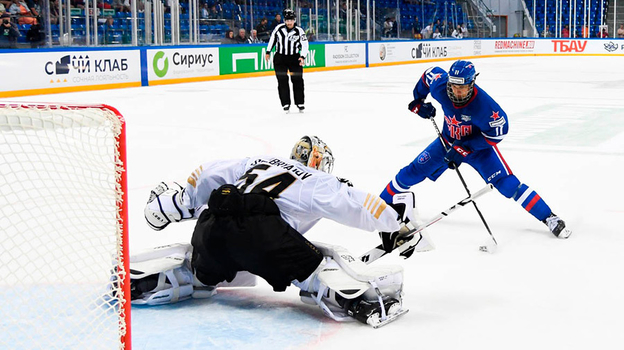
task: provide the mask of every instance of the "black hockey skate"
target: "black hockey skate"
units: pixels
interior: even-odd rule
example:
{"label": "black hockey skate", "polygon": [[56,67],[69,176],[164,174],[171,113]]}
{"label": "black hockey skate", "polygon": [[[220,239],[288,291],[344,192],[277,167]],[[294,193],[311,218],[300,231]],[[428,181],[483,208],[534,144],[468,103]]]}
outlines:
{"label": "black hockey skate", "polygon": [[401,303],[396,299],[390,298],[383,301],[386,316],[383,320],[381,306],[378,301],[356,300],[349,306],[347,311],[348,315],[365,324],[367,324],[375,328],[381,327],[395,320],[407,312],[408,310],[402,308]]}
{"label": "black hockey skate", "polygon": [[550,216],[543,220],[543,223],[547,225],[549,229],[556,237],[565,239],[569,237],[573,232],[568,228],[566,226],[565,222],[553,213],[551,213]]}
{"label": "black hockey skate", "polygon": [[304,113],[305,107],[302,103],[301,105],[297,105],[297,109],[298,108],[300,113]]}

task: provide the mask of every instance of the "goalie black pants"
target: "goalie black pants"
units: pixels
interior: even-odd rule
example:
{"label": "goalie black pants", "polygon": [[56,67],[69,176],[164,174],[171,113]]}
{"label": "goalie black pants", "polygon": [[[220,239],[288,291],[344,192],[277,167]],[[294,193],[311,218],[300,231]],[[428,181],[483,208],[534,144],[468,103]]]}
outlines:
{"label": "goalie black pants", "polygon": [[212,192],[208,203],[209,207],[198,218],[192,238],[193,252],[192,264],[197,278],[206,285],[215,285],[223,281],[232,281],[238,271],[247,271],[265,279],[276,291],[284,291],[293,280],[303,281],[314,272],[324,257],[319,250],[281,218],[279,209],[272,199],[261,193],[242,194],[233,185],[225,185]]}
{"label": "goalie black pants", "polygon": [[273,60],[275,72],[278,83],[278,90],[280,101],[282,106],[291,105],[290,88],[288,78],[288,73],[290,70],[293,89],[294,101],[296,105],[304,105],[304,91],[303,68],[299,63],[299,55],[285,55],[276,53]]}

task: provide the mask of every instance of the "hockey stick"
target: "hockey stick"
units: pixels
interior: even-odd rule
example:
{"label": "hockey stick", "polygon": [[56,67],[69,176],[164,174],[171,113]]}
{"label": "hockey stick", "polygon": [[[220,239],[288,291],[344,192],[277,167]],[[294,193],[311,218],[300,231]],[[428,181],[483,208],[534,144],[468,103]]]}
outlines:
{"label": "hockey stick", "polygon": [[[476,203],[477,202],[472,201],[473,205],[487,230],[491,238],[492,242],[488,242],[478,248],[482,251],[493,253],[496,251],[498,244]],[[434,118],[432,117],[428,119],[430,119],[434,127],[440,141],[444,147],[445,151],[449,151],[448,150],[447,146],[437,125]],[[466,191],[469,196],[471,195],[470,191],[464,179],[459,170],[457,164],[454,169],[458,175]]]}
{"label": "hockey stick", "polygon": [[[493,185],[487,184],[486,186],[475,193],[453,205],[427,222],[409,231],[402,235],[403,239],[399,240],[395,249],[408,242],[410,237],[411,237],[444,218],[456,210],[475,200],[493,189]],[[359,257],[359,259],[367,264],[369,264],[378,259],[388,254],[383,248],[384,247],[380,244]]]}

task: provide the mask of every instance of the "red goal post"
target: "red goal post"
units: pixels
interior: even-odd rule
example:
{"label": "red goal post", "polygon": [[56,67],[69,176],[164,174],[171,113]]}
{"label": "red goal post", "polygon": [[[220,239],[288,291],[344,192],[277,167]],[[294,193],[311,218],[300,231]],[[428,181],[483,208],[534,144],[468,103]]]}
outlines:
{"label": "red goal post", "polygon": [[0,349],[130,349],[130,297],[125,122],[121,114],[114,108],[106,105],[0,102],[0,335]]}

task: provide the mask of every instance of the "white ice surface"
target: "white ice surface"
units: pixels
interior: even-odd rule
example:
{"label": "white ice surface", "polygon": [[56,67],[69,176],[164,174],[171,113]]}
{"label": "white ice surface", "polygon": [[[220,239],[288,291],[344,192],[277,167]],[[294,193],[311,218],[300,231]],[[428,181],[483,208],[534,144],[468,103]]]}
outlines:
{"label": "white ice surface", "polygon": [[[417,254],[405,262],[394,256],[384,257],[379,264],[402,264],[405,269],[405,305],[412,310],[399,321],[378,330],[356,323],[341,324],[324,317],[319,309],[301,303],[293,286],[284,293],[273,293],[266,283],[252,289],[222,291],[212,299],[189,301],[162,307],[134,307],[132,314],[133,349],[369,349],[373,348],[412,349],[622,349],[624,345],[624,213],[622,175],[624,159],[624,73],[621,57],[529,57],[475,59],[479,85],[498,101],[510,117],[510,135],[498,146],[518,179],[535,189],[575,232],[569,240],[559,240],[517,204],[493,191],[477,202],[500,245],[496,255],[477,251],[489,237],[473,208],[466,207],[428,229],[438,249]],[[150,189],[160,181],[184,181],[196,166],[207,160],[265,154],[287,155],[298,137],[315,133],[330,145],[336,158],[334,175],[349,178],[355,185],[376,194],[436,136],[431,124],[406,111],[416,81],[430,63],[305,74],[307,113],[285,115],[280,108],[274,76],[165,86],[27,97],[12,100],[105,103],[117,107],[127,120],[127,138],[131,250],[189,240],[193,223],[176,224],[160,232],[151,231],[145,224],[142,211]],[[414,188],[422,216],[428,219],[466,195],[457,175],[448,171],[435,183],[427,180]],[[347,228],[326,220],[307,233],[306,238],[341,245],[358,255],[379,243],[376,234]],[[474,170],[466,166],[459,169],[474,192],[485,184]],[[451,61],[438,64],[447,70]]]}

